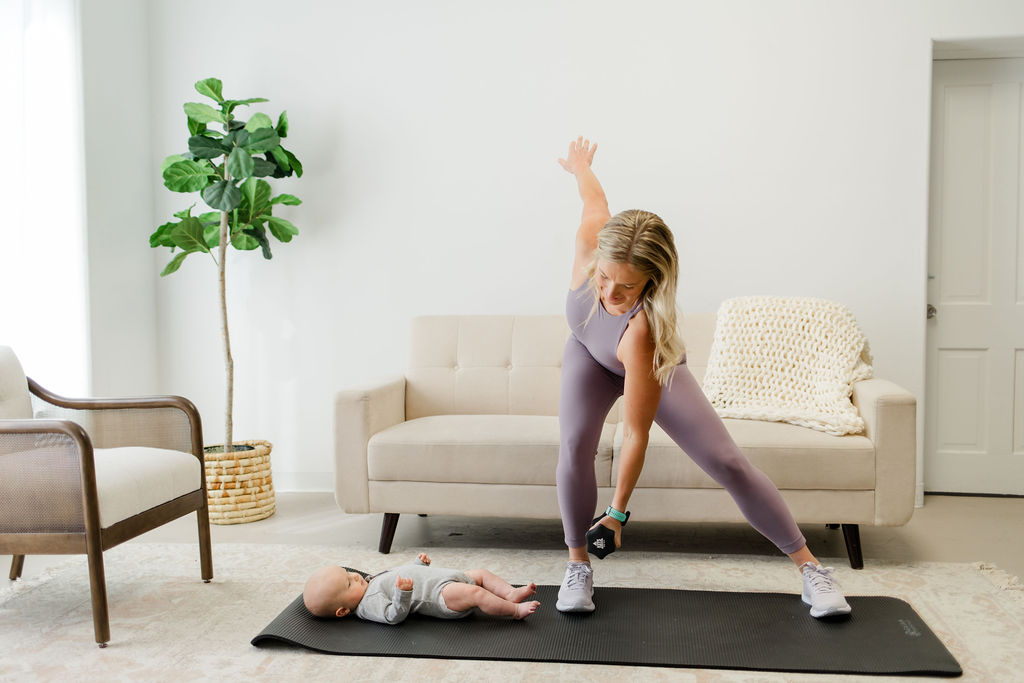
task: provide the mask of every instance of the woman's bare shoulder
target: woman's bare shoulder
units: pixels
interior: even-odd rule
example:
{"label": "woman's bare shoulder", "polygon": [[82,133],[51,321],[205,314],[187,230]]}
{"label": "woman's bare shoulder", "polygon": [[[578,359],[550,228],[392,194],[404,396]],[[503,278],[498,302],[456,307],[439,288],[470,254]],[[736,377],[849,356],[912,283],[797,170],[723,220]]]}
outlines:
{"label": "woman's bare shoulder", "polygon": [[653,356],[655,346],[651,335],[649,322],[645,312],[642,308],[629,322],[618,346],[617,353],[618,359],[626,365],[629,361],[638,359],[645,361]]}

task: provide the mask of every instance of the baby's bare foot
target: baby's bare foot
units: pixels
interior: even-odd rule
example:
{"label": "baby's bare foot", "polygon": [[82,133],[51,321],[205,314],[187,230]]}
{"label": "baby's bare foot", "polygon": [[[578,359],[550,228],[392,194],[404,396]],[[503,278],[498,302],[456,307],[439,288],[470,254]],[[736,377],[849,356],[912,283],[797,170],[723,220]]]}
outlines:
{"label": "baby's bare foot", "polygon": [[520,603],[532,596],[536,594],[536,584],[532,582],[524,587],[514,588],[507,594],[506,599],[512,602]]}
{"label": "baby's bare foot", "polygon": [[541,603],[537,601],[530,601],[528,602],[523,602],[516,605],[516,612],[515,619],[520,620],[534,613]]}

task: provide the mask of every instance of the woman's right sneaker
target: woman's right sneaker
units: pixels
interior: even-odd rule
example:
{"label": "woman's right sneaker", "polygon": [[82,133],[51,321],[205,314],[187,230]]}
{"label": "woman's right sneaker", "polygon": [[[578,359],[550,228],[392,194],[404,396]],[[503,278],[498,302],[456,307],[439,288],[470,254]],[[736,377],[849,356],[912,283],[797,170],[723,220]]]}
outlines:
{"label": "woman's right sneaker", "polygon": [[565,576],[559,590],[556,605],[556,609],[563,612],[592,612],[595,608],[593,601],[593,570],[589,563],[583,562],[569,561]]}
{"label": "woman's right sneaker", "polygon": [[851,613],[851,608],[845,599],[833,575],[835,569],[810,562],[806,562],[801,568],[801,572],[803,579],[802,601],[811,607],[810,616],[817,618],[847,614]]}

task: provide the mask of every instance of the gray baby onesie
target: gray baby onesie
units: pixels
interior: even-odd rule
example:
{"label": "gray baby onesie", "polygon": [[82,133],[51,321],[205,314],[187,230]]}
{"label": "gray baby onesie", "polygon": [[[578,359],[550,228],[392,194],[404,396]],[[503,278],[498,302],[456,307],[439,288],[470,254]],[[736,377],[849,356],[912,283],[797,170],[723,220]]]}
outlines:
{"label": "gray baby onesie", "polygon": [[[356,615],[360,618],[388,624],[398,624],[413,612],[441,618],[454,619],[467,616],[472,610],[457,612],[446,607],[441,591],[447,583],[459,582],[475,585],[474,581],[461,571],[427,566],[417,560],[417,564],[406,565],[380,573],[370,580],[364,596],[356,608]],[[409,591],[399,590],[395,584],[398,576],[413,579],[413,589]]]}

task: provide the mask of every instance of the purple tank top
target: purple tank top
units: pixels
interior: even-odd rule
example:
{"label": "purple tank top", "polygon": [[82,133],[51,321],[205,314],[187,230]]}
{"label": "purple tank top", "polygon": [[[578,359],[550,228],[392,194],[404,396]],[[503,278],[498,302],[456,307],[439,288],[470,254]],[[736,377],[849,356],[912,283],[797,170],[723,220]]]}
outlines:
{"label": "purple tank top", "polygon": [[625,368],[616,356],[618,345],[630,321],[642,309],[642,300],[638,300],[632,309],[623,315],[615,316],[606,311],[602,303],[598,302],[597,309],[593,316],[585,326],[583,324],[589,314],[594,302],[594,295],[588,290],[588,283],[586,280],[578,289],[569,291],[566,303],[566,314],[572,333],[584,346],[595,360],[602,366],[621,377],[625,377]]}

